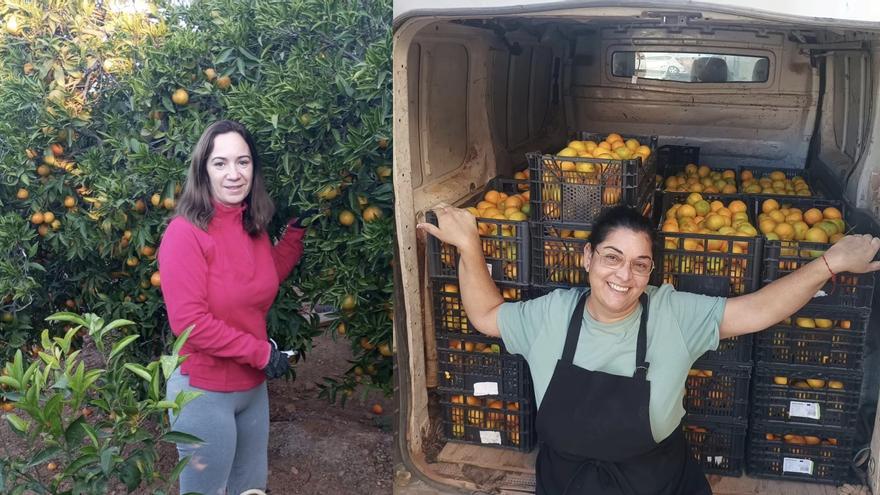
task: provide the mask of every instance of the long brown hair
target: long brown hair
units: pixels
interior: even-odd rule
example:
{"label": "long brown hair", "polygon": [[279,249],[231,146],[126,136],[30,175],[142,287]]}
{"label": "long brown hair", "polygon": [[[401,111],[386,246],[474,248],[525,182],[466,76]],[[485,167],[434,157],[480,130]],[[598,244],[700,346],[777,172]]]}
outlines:
{"label": "long brown hair", "polygon": [[214,214],[210,181],[207,171],[207,161],[212,152],[216,136],[231,132],[239,134],[248,145],[252,159],[253,171],[251,190],[244,200],[246,206],[243,216],[243,227],[249,235],[256,236],[266,231],[276,209],[266,190],[260,161],[252,136],[242,124],[229,120],[221,120],[212,124],[203,132],[194,149],[184,188],[175,212],[205,231]]}

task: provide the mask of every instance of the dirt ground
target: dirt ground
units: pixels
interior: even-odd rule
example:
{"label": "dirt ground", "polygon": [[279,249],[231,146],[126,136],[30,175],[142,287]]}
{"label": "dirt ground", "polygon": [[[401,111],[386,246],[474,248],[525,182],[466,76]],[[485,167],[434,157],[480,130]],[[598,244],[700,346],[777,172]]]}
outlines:
{"label": "dirt ground", "polygon": [[[319,384],[324,376],[334,376],[348,368],[351,354],[348,342],[342,338],[335,342],[327,335],[314,340],[314,350],[297,367],[298,378],[294,381],[276,380],[269,384],[270,408],[269,474],[268,493],[274,495],[337,494],[384,495],[392,493],[391,445],[392,441],[390,413],[393,409],[391,400],[372,390],[363,401],[359,392],[352,397],[344,408],[317,397]],[[159,466],[167,473],[177,461],[177,453],[173,445],[162,445]],[[22,440],[10,431],[6,420],[0,423],[0,444],[7,446]],[[378,416],[371,412],[372,405],[377,403],[383,407],[384,413]],[[148,495],[148,490],[140,490],[137,495]],[[111,492],[123,494],[124,490]]]}

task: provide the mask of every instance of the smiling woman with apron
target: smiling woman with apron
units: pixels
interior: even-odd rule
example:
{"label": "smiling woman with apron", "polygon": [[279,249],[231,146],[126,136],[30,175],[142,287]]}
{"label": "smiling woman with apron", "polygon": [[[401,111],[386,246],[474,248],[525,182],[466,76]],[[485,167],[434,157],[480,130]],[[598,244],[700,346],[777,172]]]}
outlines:
{"label": "smiling woman with apron", "polygon": [[587,293],[583,293],[579,299],[569,324],[562,356],[557,363],[543,400],[537,420],[537,429],[541,444],[537,467],[537,495],[594,493],[611,494],[707,494],[711,492],[702,470],[688,453],[682,430],[678,428],[660,443],[654,441],[649,417],[650,385],[646,378],[649,364],[646,360],[648,307],[646,294],[640,296],[642,311],[638,330],[635,374],[630,378],[577,367],[572,361],[578,343]]}
{"label": "smiling woman with apron", "polygon": [[436,209],[438,226],[421,222],[418,227],[459,249],[459,289],[469,322],[483,334],[501,337],[508,352],[523,355],[530,367],[538,409],[537,424],[539,451],[536,468],[537,495],[703,495],[712,493],[699,465],[692,459],[682,432],[683,399],[688,371],[701,354],[717,348],[719,340],[762,330],[796,312],[837,272],[863,273],[880,269],[880,262],[871,261],[880,248],[880,239],[869,236],[846,236],[814,261],[753,293],[728,299],[675,291],[672,285],[648,286],[653,267],[652,250],[655,235],[652,225],[637,210],[621,206],[609,209],[597,219],[584,250],[583,264],[588,274],[590,288],[558,289],[544,296],[522,302],[505,302],[488,273],[475,220],[469,212],[441,205]]}

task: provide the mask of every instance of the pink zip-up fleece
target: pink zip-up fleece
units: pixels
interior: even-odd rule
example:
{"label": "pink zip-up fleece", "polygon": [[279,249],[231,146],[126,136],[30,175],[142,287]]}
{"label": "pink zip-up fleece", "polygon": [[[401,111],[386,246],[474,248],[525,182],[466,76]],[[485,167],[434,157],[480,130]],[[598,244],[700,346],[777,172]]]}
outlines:
{"label": "pink zip-up fleece", "polygon": [[260,385],[266,378],[262,370],[268,362],[271,346],[267,338],[266,317],[281,284],[302,257],[304,229],[290,226],[280,240],[273,246],[266,232],[252,238],[243,228],[243,213],[245,206],[227,206],[214,201],[214,215],[205,232],[179,215],[172,220],[163,235],[158,254],[162,291],[172,332],[179,336],[188,326],[195,325],[180,353],[188,356],[181,366],[181,374],[189,376],[190,385],[207,391],[228,392],[245,391]]}

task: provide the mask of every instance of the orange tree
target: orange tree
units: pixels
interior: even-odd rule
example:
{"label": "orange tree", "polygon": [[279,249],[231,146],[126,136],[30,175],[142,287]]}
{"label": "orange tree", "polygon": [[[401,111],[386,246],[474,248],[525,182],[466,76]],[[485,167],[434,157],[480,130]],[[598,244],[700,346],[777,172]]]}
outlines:
{"label": "orange tree", "polygon": [[38,351],[36,323],[59,309],[87,311],[138,321],[143,338],[135,350],[145,357],[159,356],[170,334],[161,298],[155,252],[182,186],[191,149],[206,124],[223,117],[240,121],[253,132],[266,167],[267,184],[278,210],[272,232],[301,212],[311,211],[304,260],[282,289],[269,316],[269,331],[282,347],[310,351],[312,338],[319,333],[317,318],[300,315],[303,303],[331,305],[339,310],[331,329],[350,338],[355,356],[348,374],[327,380],[324,391],[328,398],[347,397],[360,382],[390,391],[391,246],[393,233],[390,156],[391,88],[390,1],[322,0],[285,1],[200,0],[186,6],[159,2],[144,12],[115,12],[91,1],[9,1],[0,5],[0,204],[0,353],[27,346]]}

